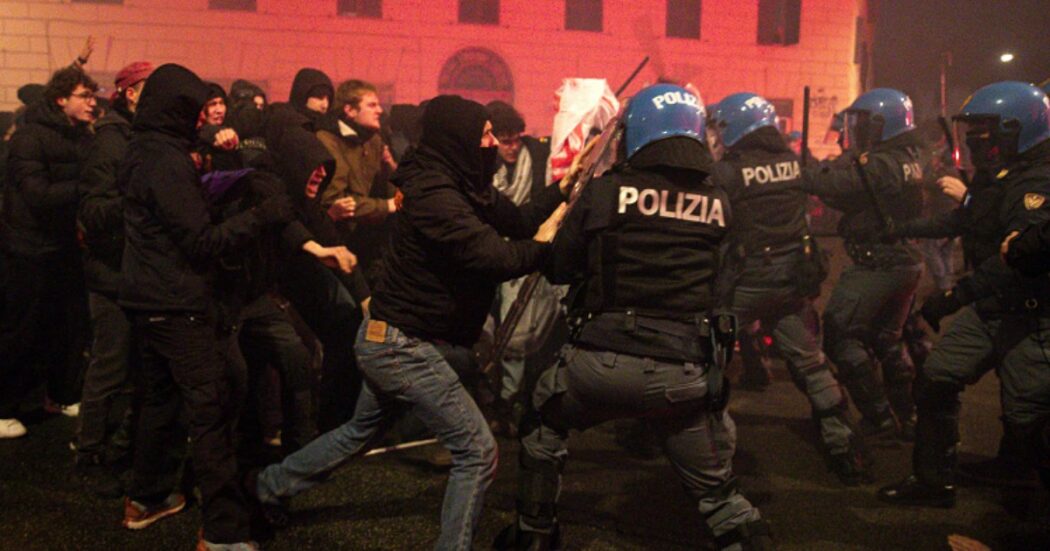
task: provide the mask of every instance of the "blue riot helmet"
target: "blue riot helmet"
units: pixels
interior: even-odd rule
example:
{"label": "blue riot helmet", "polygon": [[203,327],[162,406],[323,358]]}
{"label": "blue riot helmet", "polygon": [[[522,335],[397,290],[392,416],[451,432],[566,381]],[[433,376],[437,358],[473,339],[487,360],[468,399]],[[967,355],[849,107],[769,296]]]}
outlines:
{"label": "blue riot helmet", "polygon": [[1017,155],[1022,154],[1050,138],[1050,102],[1045,92],[1030,84],[1013,81],[1005,81],[981,87],[965,102],[959,114],[953,117],[959,135],[964,137],[963,157],[976,168],[988,168],[999,167],[1012,161]]}
{"label": "blue riot helmet", "polygon": [[628,159],[649,144],[672,137],[683,137],[692,138],[704,146],[706,113],[701,98],[689,92],[682,87],[669,84],[657,84],[643,89],[632,98],[626,109],[623,120],[624,128],[624,150]]}
{"label": "blue riot helmet", "polygon": [[913,107],[909,96],[897,90],[886,88],[877,88],[862,94],[846,109],[843,128],[843,148],[860,151],[866,150],[879,143],[887,141],[904,133],[915,129]]}
{"label": "blue riot helmet", "polygon": [[777,127],[777,116],[773,105],[767,100],[756,94],[747,92],[742,92],[728,96],[716,105],[710,118],[726,147],[732,147],[745,136],[763,127]]}

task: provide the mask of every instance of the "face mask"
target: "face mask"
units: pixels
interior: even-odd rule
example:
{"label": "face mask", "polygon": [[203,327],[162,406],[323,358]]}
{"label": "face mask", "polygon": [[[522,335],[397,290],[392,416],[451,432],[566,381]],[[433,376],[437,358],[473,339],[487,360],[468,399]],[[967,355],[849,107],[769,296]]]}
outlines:
{"label": "face mask", "polygon": [[500,164],[500,160],[497,146],[481,148],[482,183],[491,183],[494,176],[498,169]]}

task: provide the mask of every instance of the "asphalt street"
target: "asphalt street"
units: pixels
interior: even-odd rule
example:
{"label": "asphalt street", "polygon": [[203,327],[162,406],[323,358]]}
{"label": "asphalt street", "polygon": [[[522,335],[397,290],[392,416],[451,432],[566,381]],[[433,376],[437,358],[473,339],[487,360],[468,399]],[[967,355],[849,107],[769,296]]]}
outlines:
{"label": "asphalt street", "polygon": [[[984,542],[994,549],[1050,549],[1050,501],[1042,490],[1011,490],[961,485],[955,509],[893,508],[876,500],[875,489],[909,474],[911,445],[894,441],[874,443],[875,483],[847,489],[827,470],[817,447],[817,434],[808,417],[809,406],[779,363],[773,385],[764,392],[735,391],[729,408],[739,430],[735,465],[743,491],[771,522],[781,550],[945,549],[948,534],[962,534]],[[72,454],[68,447],[75,421],[61,416],[31,417],[27,438],[0,442],[0,550],[193,549],[199,524],[199,510],[196,506],[140,532],[121,529],[122,503],[118,500],[101,500],[84,494],[72,476]],[[682,549],[709,548],[710,539],[698,514],[663,458],[644,460],[630,457],[614,444],[611,424],[572,437],[560,508],[566,548],[591,550]],[[299,551],[337,549],[428,549],[437,537],[446,474],[429,466],[418,452],[364,459],[341,468],[322,486],[292,500],[292,525],[265,541],[265,549]],[[997,379],[991,374],[963,395],[961,459],[978,459],[994,455],[1000,433]],[[501,438],[501,460],[497,479],[488,494],[475,546],[484,548],[513,516],[518,444]]]}

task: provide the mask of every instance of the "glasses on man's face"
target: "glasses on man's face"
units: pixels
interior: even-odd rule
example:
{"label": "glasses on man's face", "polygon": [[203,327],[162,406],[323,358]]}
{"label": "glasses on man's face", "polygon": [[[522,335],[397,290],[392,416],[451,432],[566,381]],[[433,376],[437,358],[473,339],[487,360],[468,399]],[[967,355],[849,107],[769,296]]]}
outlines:
{"label": "glasses on man's face", "polygon": [[86,101],[92,101],[96,99],[95,93],[91,92],[83,92],[75,94],[71,94],[71,97],[74,97],[82,99]]}

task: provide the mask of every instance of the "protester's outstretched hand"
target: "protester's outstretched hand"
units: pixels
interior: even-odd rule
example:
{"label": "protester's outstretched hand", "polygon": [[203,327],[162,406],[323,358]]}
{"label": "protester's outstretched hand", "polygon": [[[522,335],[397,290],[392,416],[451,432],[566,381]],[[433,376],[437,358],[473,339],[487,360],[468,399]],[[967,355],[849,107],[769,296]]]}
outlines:
{"label": "protester's outstretched hand", "polygon": [[84,65],[87,64],[94,50],[95,42],[94,36],[90,35],[86,39],[84,45],[77,58],[80,65]]}
{"label": "protester's outstretched hand", "polygon": [[324,247],[313,241],[310,241],[303,245],[303,250],[309,253],[319,260],[323,264],[331,268],[336,269],[348,274],[351,273],[357,264],[357,259],[355,255],[344,246]]}
{"label": "protester's outstretched hand", "polygon": [[567,211],[567,205],[563,202],[539,228],[533,238],[536,242],[547,243],[553,241],[561,222]]}
{"label": "protester's outstretched hand", "polygon": [[991,551],[991,548],[977,540],[957,534],[948,535],[948,544],[952,551]]}

